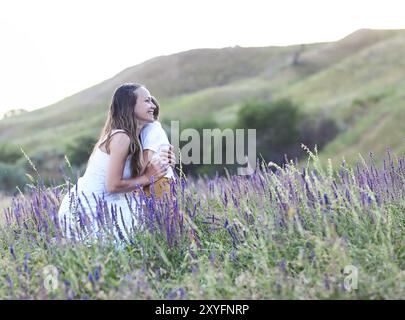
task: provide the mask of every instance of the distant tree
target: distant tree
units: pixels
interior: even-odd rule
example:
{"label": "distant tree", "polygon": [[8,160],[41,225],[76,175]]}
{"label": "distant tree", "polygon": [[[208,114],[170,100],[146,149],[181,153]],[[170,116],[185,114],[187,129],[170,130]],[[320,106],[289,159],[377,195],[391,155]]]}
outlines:
{"label": "distant tree", "polygon": [[290,159],[299,158],[306,155],[301,148],[302,142],[309,147],[318,146],[319,150],[337,135],[339,128],[334,120],[318,114],[314,115],[301,112],[298,107],[288,99],[284,99],[271,102],[251,102],[244,105],[239,111],[236,124],[236,128],[256,129],[256,140],[257,153],[262,155],[266,161],[272,161],[281,164],[285,161],[285,154]]}
{"label": "distant tree", "polygon": [[300,64],[300,60],[301,55],[304,51],[305,49],[305,44],[301,44],[297,51],[295,51],[293,56],[292,63],[293,66],[296,66]]}
{"label": "distant tree", "polygon": [[239,111],[237,119],[236,128],[256,129],[257,143],[256,141],[257,150],[266,160],[270,160],[277,163],[283,162],[285,153],[289,156],[296,157],[300,151],[300,138],[299,123],[302,118],[297,106],[287,99],[270,102],[250,102],[243,106]]}
{"label": "distant tree", "polygon": [[5,113],[4,113],[3,117],[5,118],[9,118],[11,117],[20,115],[24,113],[27,113],[28,111],[24,109],[18,108],[20,109],[12,109],[8,111]]}

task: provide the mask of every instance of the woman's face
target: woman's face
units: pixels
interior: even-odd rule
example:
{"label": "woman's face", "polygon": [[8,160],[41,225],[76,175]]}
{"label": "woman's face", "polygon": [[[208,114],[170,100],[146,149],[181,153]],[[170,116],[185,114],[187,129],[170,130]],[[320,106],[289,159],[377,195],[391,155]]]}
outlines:
{"label": "woman's face", "polygon": [[155,107],[151,100],[151,96],[149,92],[146,88],[142,87],[141,87],[136,90],[137,98],[137,102],[135,106],[135,114],[136,120],[137,120],[144,123],[149,123],[154,121],[154,118],[153,114]]}

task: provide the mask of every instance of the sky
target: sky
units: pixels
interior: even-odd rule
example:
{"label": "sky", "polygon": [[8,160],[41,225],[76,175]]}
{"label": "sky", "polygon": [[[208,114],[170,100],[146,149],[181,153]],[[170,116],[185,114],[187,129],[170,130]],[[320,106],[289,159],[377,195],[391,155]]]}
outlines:
{"label": "sky", "polygon": [[238,45],[242,47],[284,45],[330,41],[336,41],[361,28],[382,29],[405,29],[405,1],[397,0],[276,0],[169,0],[109,0],[0,0],[0,115],[10,109],[22,108],[28,110],[44,107],[114,76],[122,70],[157,56],[166,55],[197,48],[220,48]]}

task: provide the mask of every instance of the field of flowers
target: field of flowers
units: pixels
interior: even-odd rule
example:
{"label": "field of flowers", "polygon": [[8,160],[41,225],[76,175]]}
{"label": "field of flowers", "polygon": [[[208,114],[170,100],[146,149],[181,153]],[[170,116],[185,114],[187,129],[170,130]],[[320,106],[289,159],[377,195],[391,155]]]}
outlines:
{"label": "field of flowers", "polygon": [[88,239],[90,228],[85,217],[79,216],[74,239],[65,239],[65,225],[59,223],[56,214],[66,188],[45,188],[39,183],[28,193],[13,199],[12,206],[4,211],[0,228],[0,299],[402,299],[405,295],[405,158],[387,154],[383,164],[375,163],[371,154],[366,160],[360,157],[357,165],[351,166],[343,163],[334,168],[331,163],[321,165],[316,154],[309,153],[308,165],[302,168],[292,162],[280,168],[273,164],[268,167],[260,166],[252,176],[232,176],[194,179],[182,178],[172,186],[171,194],[162,202],[140,196],[145,203],[145,209],[137,218],[140,222],[135,232],[129,233],[127,228],[119,228],[117,221],[121,215],[102,206],[96,214],[104,237]]}

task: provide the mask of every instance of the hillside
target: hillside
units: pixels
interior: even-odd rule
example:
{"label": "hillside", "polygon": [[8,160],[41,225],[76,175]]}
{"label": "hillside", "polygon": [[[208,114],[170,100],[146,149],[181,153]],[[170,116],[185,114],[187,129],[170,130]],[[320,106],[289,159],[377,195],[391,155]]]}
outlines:
{"label": "hillside", "polygon": [[[161,102],[163,119],[185,121],[200,117],[211,117],[223,124],[232,123],[238,109],[245,101],[253,99],[269,99],[288,96],[305,109],[331,114],[338,120],[344,131],[324,149],[324,156],[339,159],[345,154],[350,160],[360,152],[364,154],[371,150],[381,153],[388,145],[401,152],[405,150],[404,133],[401,126],[405,119],[404,93],[405,77],[405,30],[372,30],[362,29],[336,42],[279,47],[247,48],[236,47],[220,49],[198,49],[167,56],[157,57],[122,71],[112,78],[47,107],[17,117],[0,120],[0,141],[6,140],[21,145],[31,154],[56,149],[63,152],[65,144],[84,133],[97,136],[104,121],[110,98],[115,88],[123,82],[139,82],[145,84]],[[298,63],[294,64],[292,59],[299,52]]]}
{"label": "hillside", "polygon": [[405,120],[405,32],[399,32],[393,36],[368,46],[357,53],[330,67],[308,77],[304,80],[284,88],[278,93],[279,97],[291,97],[308,110],[317,110],[334,116],[346,130],[329,144],[323,152],[323,157],[328,157],[339,160],[344,156],[350,160],[357,158],[358,153],[366,155],[371,151],[381,156],[388,146],[398,152],[405,152],[405,131],[403,127]]}

